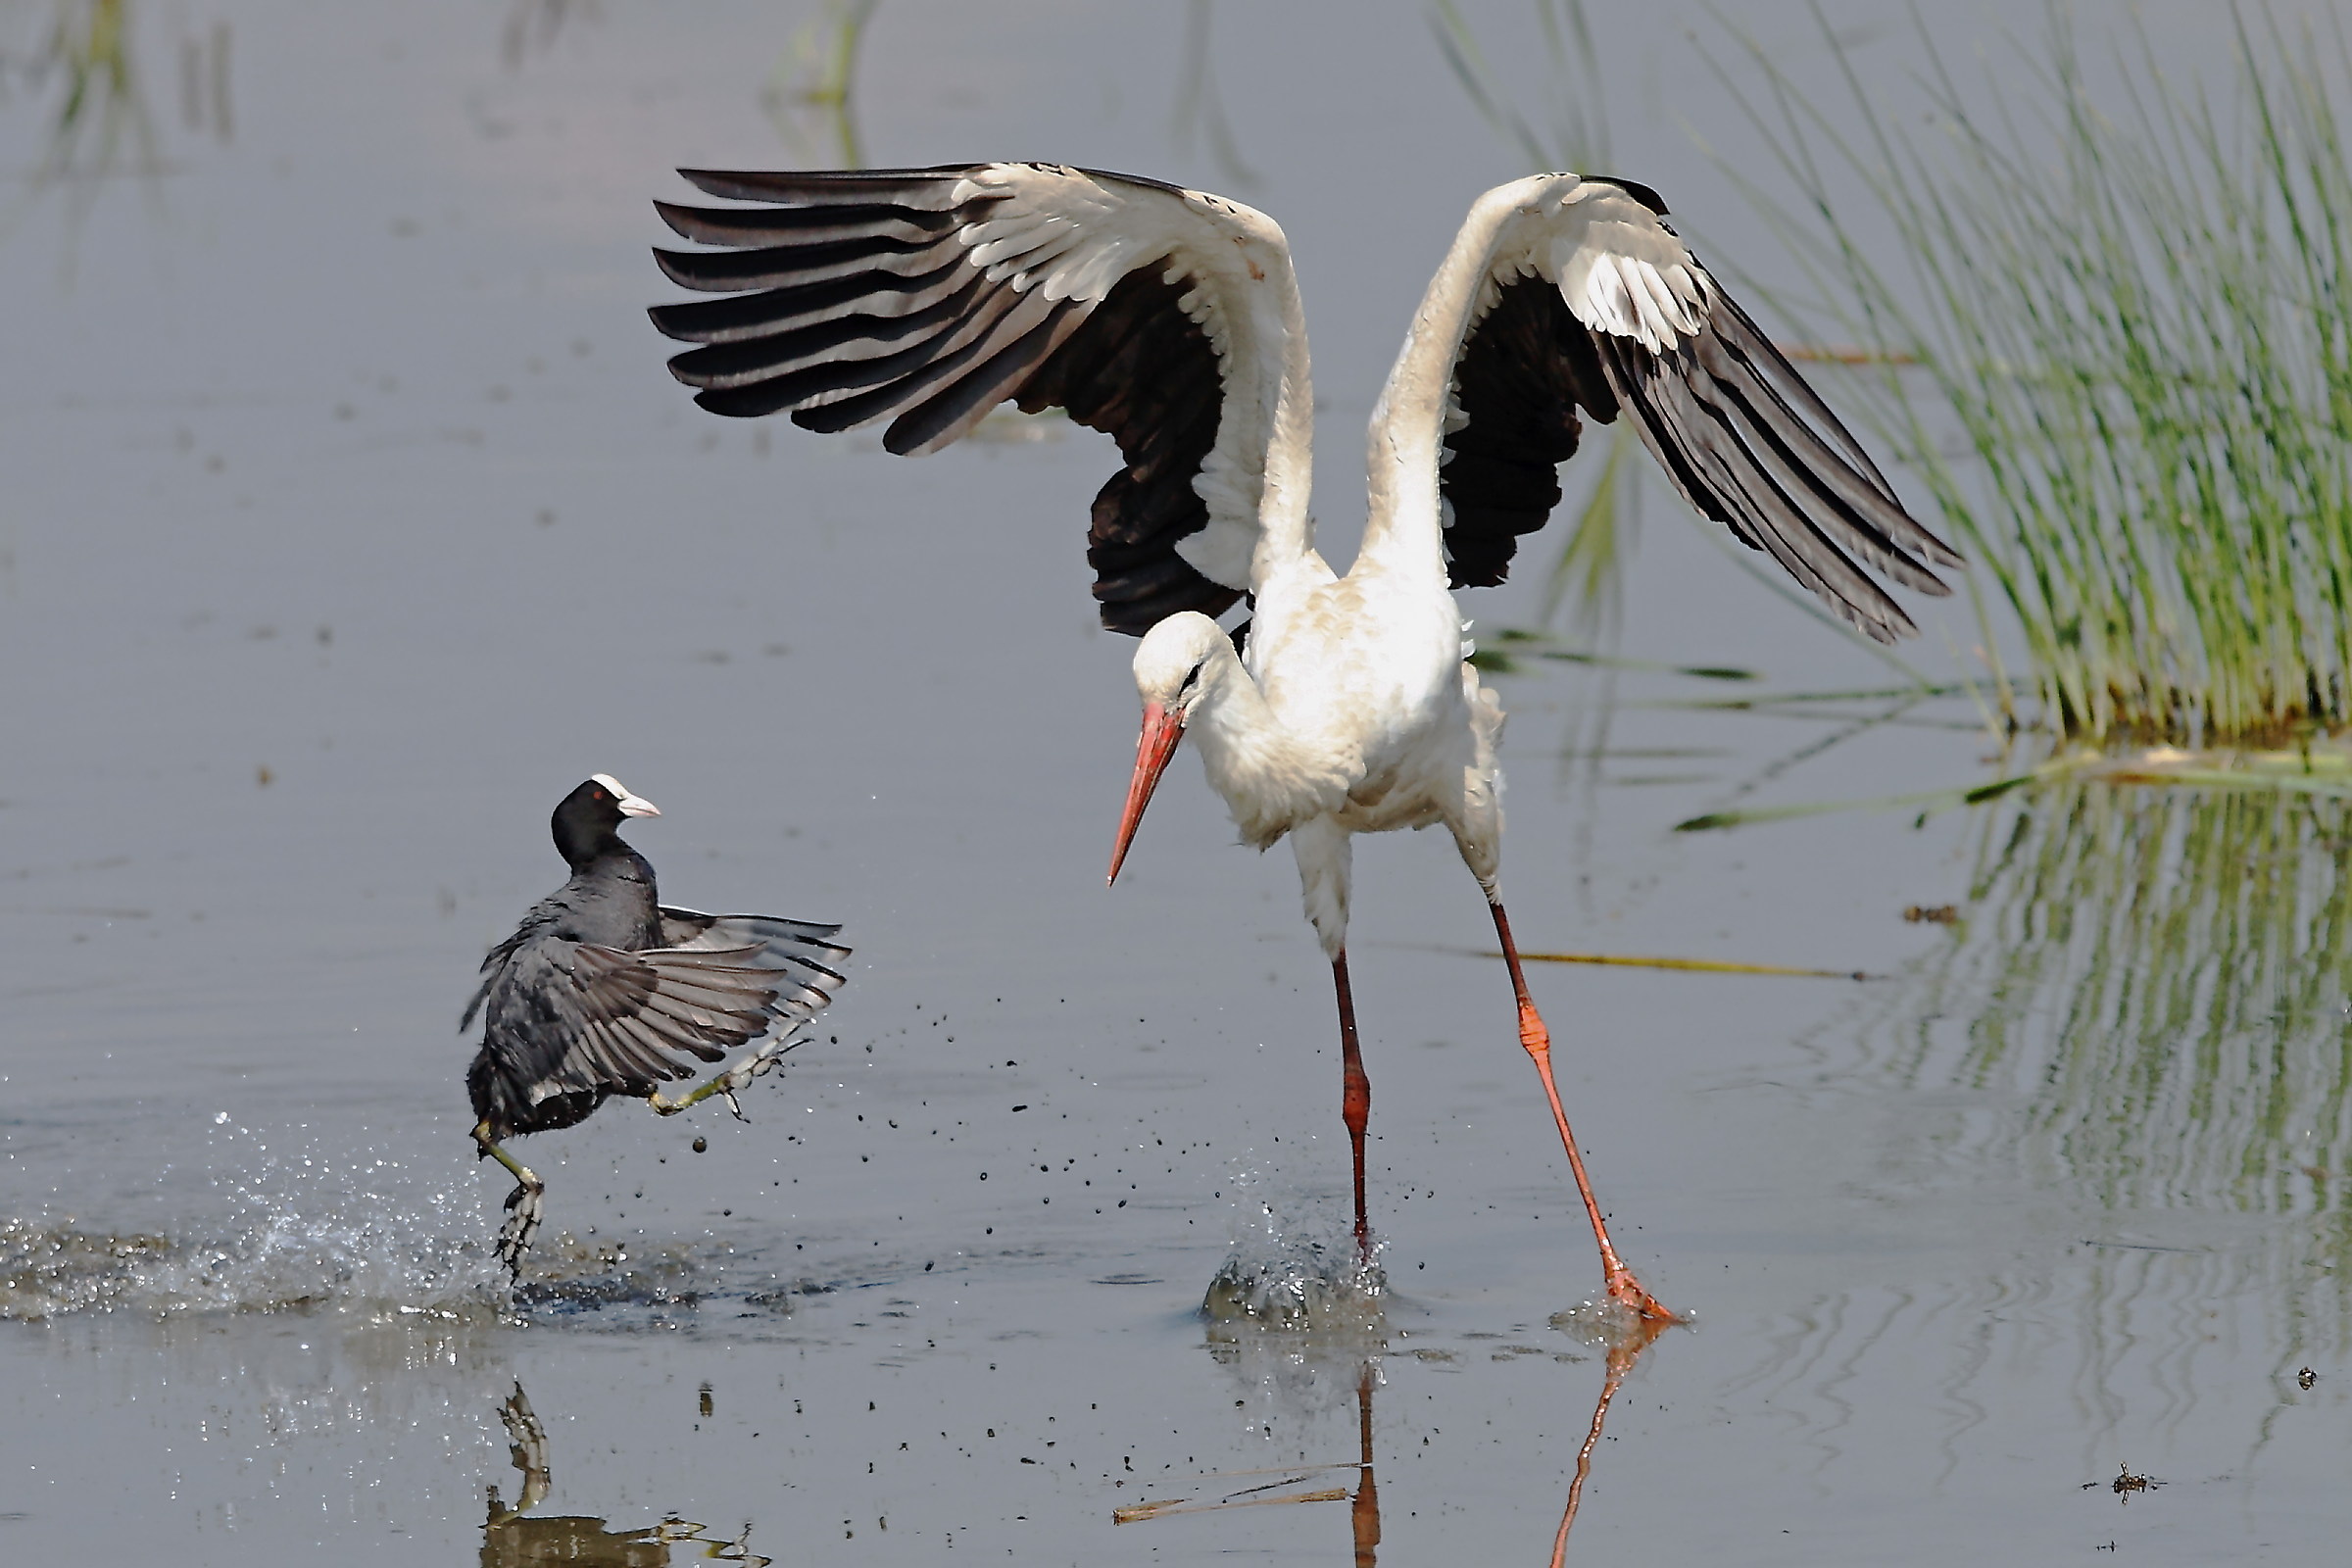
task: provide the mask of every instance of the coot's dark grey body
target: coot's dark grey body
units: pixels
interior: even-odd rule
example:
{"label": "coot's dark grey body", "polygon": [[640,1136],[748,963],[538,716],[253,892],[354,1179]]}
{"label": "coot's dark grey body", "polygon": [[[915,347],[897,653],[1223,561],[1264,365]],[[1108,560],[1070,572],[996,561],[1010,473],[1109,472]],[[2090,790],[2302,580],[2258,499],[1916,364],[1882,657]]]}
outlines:
{"label": "coot's dark grey body", "polygon": [[[552,815],[553,838],[573,873],[564,886],[531,909],[514,935],[491,950],[460,1029],[484,1016],[483,1042],[467,1073],[477,1144],[518,1177],[499,1252],[515,1269],[538,1222],[540,1181],[497,1146],[508,1137],[572,1126],[614,1095],[644,1099],[665,1115],[715,1093],[729,1098],[796,1043],[799,1025],[826,1005],[845,979],[836,965],[851,951],[830,940],[840,927],[763,915],[712,915],[660,905],[654,869],[614,831],[625,816],[659,812],[602,773],[572,790]],[[659,1087],[697,1070],[677,1053],[710,1064],[764,1035],[768,1042],[733,1068],[677,1102],[662,1097]]]}

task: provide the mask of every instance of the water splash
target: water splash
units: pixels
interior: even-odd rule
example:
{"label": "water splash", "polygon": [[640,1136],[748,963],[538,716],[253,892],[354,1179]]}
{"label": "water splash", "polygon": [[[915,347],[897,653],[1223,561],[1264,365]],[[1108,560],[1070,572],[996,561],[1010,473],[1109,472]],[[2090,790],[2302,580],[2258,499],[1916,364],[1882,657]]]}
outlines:
{"label": "water splash", "polygon": [[1388,1285],[1380,1258],[1386,1244],[1376,1238],[1361,1246],[1348,1223],[1330,1218],[1298,1200],[1264,1196],[1262,1177],[1247,1173],[1231,1178],[1237,1195],[1235,1231],[1230,1253],[1208,1286],[1200,1310],[1212,1324],[1342,1337],[1379,1336]]}
{"label": "water splash", "polygon": [[[165,1166],[132,1204],[161,1214],[132,1225],[48,1210],[0,1220],[0,1321],[36,1321],[125,1312],[159,1320],[209,1314],[297,1312],[338,1315],[355,1324],[475,1326],[589,1323],[612,1330],[685,1326],[711,1302],[729,1303],[736,1326],[744,1315],[781,1320],[802,1298],[826,1294],[831,1286],[806,1277],[780,1279],[759,1264],[768,1250],[738,1236],[743,1247],[708,1236],[652,1241],[543,1236],[516,1286],[494,1255],[490,1232],[498,1210],[461,1153],[414,1154],[415,1141],[388,1139],[382,1149],[299,1128],[255,1130],[220,1114],[200,1159]],[[69,1174],[56,1191],[88,1194],[92,1186]]]}
{"label": "water splash", "polygon": [[128,1295],[139,1272],[172,1255],[175,1245],[163,1237],[136,1233],[120,1235],[92,1233],[71,1226],[45,1226],[24,1221],[0,1221],[0,1319],[39,1321],[57,1312],[111,1307]]}
{"label": "water splash", "polygon": [[495,1316],[503,1297],[503,1274],[478,1238],[454,1222],[446,1200],[419,1208],[359,1195],[356,1200],[317,1208],[260,1205],[243,1217],[182,1237],[20,1219],[0,1222],[0,1319],[36,1322],[74,1313],[136,1311],[160,1317],[195,1313],[324,1309],[380,1321],[419,1316],[447,1319]]}
{"label": "water splash", "polygon": [[503,1274],[489,1253],[479,1201],[462,1164],[453,1159],[418,1160],[300,1130],[255,1131],[220,1113],[196,1170],[169,1163],[156,1174],[154,1195],[172,1218],[131,1227],[110,1227],[73,1215],[18,1216],[0,1224],[0,1319],[42,1320],[74,1313],[131,1311],[158,1317],[204,1313],[327,1310],[374,1321],[495,1317],[504,1296]]}
{"label": "water splash", "polygon": [[1663,1324],[1644,1318],[1624,1303],[1604,1297],[1583,1301],[1548,1316],[1549,1326],[1583,1345],[1616,1354],[1629,1348],[1636,1354],[1653,1341],[1663,1328],[1675,1326],[1694,1330],[1699,1326],[1697,1316],[1687,1309],[1673,1323]]}

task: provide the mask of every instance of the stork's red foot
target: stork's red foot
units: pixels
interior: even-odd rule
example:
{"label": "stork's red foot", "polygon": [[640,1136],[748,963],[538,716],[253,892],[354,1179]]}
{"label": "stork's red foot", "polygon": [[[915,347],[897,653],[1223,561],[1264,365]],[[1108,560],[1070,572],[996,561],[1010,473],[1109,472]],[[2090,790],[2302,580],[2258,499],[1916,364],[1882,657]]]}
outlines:
{"label": "stork's red foot", "polygon": [[1607,1275],[1606,1292],[1611,1300],[1632,1314],[1642,1324],[1665,1326],[1683,1323],[1683,1318],[1666,1308],[1643,1289],[1630,1270],[1620,1264]]}

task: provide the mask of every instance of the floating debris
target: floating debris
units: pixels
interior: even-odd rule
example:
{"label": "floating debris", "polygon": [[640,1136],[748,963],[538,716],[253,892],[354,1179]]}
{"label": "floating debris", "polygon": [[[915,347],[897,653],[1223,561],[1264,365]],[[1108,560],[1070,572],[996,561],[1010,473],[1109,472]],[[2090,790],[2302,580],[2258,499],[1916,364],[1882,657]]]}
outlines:
{"label": "floating debris", "polygon": [[[2128,1503],[2131,1494],[2162,1488],[2167,1483],[2143,1474],[2133,1474],[2127,1464],[2119,1465],[2119,1475],[2107,1485]],[[2094,1490],[2104,1483],[2096,1481],[2082,1484],[2080,1490]]]}
{"label": "floating debris", "polygon": [[[1522,961],[1651,968],[1664,970],[1845,980],[1861,982],[1889,978],[1858,970],[1842,970],[1684,957],[1539,952],[1521,952]],[[1500,960],[1503,956],[1496,950],[1453,950],[1470,956]]]}
{"label": "floating debris", "polygon": [[[1114,1508],[1112,1516],[1114,1525],[1126,1525],[1178,1513],[1192,1513],[1244,1507],[1351,1500],[1353,1495],[1347,1488],[1328,1488],[1275,1496],[1253,1496],[1241,1492],[1215,1500],[1197,1500],[1189,1496],[1147,1500],[1141,1503]],[[1257,1492],[1295,1483],[1285,1480],[1248,1491]]]}

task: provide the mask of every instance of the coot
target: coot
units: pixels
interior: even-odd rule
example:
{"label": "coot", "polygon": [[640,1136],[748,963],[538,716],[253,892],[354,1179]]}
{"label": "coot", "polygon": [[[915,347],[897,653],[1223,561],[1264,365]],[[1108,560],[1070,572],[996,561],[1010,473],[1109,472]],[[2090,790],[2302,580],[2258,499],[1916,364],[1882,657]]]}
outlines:
{"label": "coot", "polygon": [[[712,915],[659,904],[654,868],[615,832],[625,817],[660,815],[656,808],[601,772],[572,790],[552,813],[553,840],[573,873],[564,885],[530,910],[513,935],[490,951],[482,966],[483,978],[460,1024],[463,1033],[482,1014],[484,1037],[467,1074],[478,1147],[516,1176],[497,1249],[514,1275],[541,1220],[543,1182],[500,1146],[507,1138],[575,1125],[613,1095],[642,1099],[661,1114],[673,1114],[716,1094],[742,1116],[735,1093],[800,1042],[802,1028],[845,981],[838,965],[852,951],[832,940],[840,926],[755,914]],[[692,1092],[669,1100],[659,1087],[695,1073],[685,1056],[710,1064],[756,1040],[760,1047]]]}

